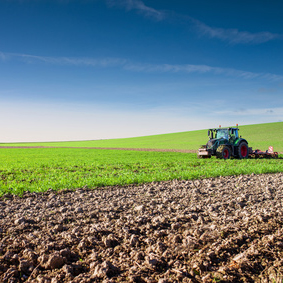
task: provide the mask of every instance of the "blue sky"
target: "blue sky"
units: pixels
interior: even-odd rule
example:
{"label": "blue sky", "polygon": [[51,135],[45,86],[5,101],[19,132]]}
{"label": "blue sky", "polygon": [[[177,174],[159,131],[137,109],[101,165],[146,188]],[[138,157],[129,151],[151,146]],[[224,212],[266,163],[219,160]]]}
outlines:
{"label": "blue sky", "polygon": [[135,0],[0,0],[0,100],[1,142],[34,141],[82,140],[137,136],[193,130],[230,125],[275,122],[283,120],[283,5],[282,1],[203,0],[197,1]]}

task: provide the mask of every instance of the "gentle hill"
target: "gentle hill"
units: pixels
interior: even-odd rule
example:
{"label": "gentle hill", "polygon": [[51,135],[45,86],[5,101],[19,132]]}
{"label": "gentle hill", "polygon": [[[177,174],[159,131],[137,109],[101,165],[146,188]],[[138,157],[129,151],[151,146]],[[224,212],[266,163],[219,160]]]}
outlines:
{"label": "gentle hill", "polygon": [[277,122],[275,123],[259,124],[243,126],[240,127],[240,135],[242,135],[242,137],[246,138],[249,143],[249,146],[253,147],[253,149],[257,149],[258,148],[262,150],[267,150],[269,146],[273,146],[274,147],[274,151],[283,152],[283,122]]}
{"label": "gentle hill", "polygon": [[[140,148],[163,149],[192,150],[197,150],[201,144],[205,144],[208,139],[207,134],[207,130],[199,130],[197,131],[192,131],[176,133],[156,135],[121,139],[98,140],[88,141],[53,142],[31,143],[16,143],[0,144],[0,146],[41,146],[64,147],[91,147],[114,148]],[[241,136],[245,138],[249,142],[249,146],[253,147],[254,149],[258,148],[265,151],[271,145],[273,146],[275,151],[283,152],[283,122],[277,122],[275,123],[271,123],[239,126]]]}

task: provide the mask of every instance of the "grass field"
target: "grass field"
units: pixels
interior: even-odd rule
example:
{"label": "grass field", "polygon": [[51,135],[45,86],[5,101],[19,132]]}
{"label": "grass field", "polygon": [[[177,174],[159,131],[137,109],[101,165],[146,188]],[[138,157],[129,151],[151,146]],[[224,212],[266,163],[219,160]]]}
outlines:
{"label": "grass field", "polygon": [[196,154],[188,153],[166,152],[146,152],[113,150],[54,148],[28,148],[24,149],[12,148],[2,148],[0,151],[0,195],[11,193],[20,195],[25,191],[33,191],[38,192],[45,191],[49,189],[60,190],[65,188],[72,189],[83,187],[93,188],[102,186],[119,185],[142,183],[157,181],[179,179],[195,179],[199,178],[223,176],[229,175],[270,173],[283,172],[283,159],[247,160],[220,160],[215,158],[203,160],[198,159]]}
{"label": "grass field", "polygon": [[[200,130],[198,131],[182,132],[178,133],[157,135],[150,136],[121,139],[100,140],[88,141],[58,142],[36,143],[20,143],[0,144],[3,146],[41,146],[76,147],[83,147],[134,148],[170,149],[178,149],[197,150],[201,144],[205,144],[208,139],[207,134],[207,130]],[[255,125],[239,126],[240,131],[239,132],[249,143],[249,145],[255,149],[267,150],[270,145],[274,146],[274,151],[283,152],[283,122],[277,122],[275,123],[261,124]]]}
{"label": "grass field", "polygon": [[[201,160],[197,159],[197,155],[192,153],[131,151],[76,148],[12,148],[15,146],[92,147],[138,148],[173,149],[186,149],[195,150],[207,141],[207,130],[123,139],[71,142],[39,143],[0,144],[2,146],[11,146],[11,148],[0,148],[0,195],[7,193],[21,194],[25,191],[45,191],[49,189],[60,190],[66,188],[72,189],[80,187],[87,187],[92,188],[104,186],[133,184],[176,179],[193,179],[231,175],[268,173],[283,172],[283,159],[243,160],[219,160],[215,158]],[[240,134],[248,140],[250,146],[264,150],[273,145],[276,151],[283,152],[283,122],[244,126],[240,126]]]}

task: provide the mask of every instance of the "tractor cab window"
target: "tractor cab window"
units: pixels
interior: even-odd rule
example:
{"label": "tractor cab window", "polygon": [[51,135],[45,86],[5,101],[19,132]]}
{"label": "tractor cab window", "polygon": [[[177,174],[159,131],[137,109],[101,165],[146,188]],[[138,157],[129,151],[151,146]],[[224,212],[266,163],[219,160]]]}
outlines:
{"label": "tractor cab window", "polygon": [[238,130],[232,129],[231,129],[229,133],[230,137],[234,139],[237,139],[238,137]]}
{"label": "tractor cab window", "polygon": [[226,129],[218,129],[217,132],[216,137],[217,139],[221,138],[228,139],[228,130]]}

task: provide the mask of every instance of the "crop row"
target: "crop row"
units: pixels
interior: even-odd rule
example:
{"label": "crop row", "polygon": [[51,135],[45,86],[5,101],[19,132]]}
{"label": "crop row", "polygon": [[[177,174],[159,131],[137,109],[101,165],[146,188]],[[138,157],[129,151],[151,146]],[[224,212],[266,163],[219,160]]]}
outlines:
{"label": "crop row", "polygon": [[23,149],[13,148],[7,149],[0,149],[0,196],[9,193],[17,194],[21,195],[24,191],[41,192],[49,189],[58,190],[67,188],[72,189],[83,187],[93,188],[100,187],[118,185],[134,184],[177,179],[193,179],[232,175],[249,174],[253,173],[257,174],[283,172],[283,163],[282,159],[242,160],[219,160],[215,158],[208,160],[198,160],[196,154],[190,153],[162,152],[153,152],[131,151],[113,150],[53,148],[25,148]]}

